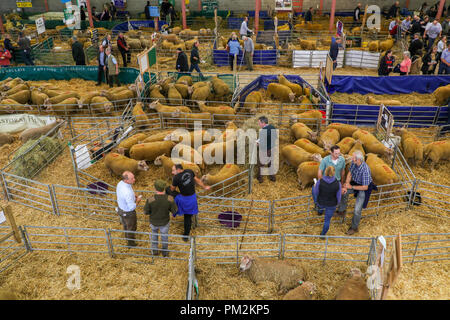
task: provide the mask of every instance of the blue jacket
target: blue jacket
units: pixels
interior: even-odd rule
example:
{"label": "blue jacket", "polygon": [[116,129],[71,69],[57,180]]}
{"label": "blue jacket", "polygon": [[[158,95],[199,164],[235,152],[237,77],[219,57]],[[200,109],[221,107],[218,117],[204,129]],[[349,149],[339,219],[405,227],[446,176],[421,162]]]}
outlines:
{"label": "blue jacket", "polygon": [[339,52],[339,48],[338,43],[337,43],[335,38],[333,37],[332,36],[332,41],[330,46],[330,50],[329,52],[330,56],[334,62],[336,60]]}
{"label": "blue jacket", "polygon": [[228,45],[230,49],[229,52],[230,55],[238,55],[241,50],[240,44],[238,40],[233,40],[229,41]]}

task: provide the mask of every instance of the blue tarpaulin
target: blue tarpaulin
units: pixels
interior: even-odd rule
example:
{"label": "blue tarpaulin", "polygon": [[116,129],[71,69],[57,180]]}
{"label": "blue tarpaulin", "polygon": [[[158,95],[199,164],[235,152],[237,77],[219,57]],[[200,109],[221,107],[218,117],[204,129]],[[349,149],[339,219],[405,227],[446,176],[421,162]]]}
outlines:
{"label": "blue tarpaulin", "polygon": [[[277,61],[277,50],[255,50],[253,57],[253,65],[276,65]],[[215,65],[222,66],[229,66],[229,55],[228,51],[224,50],[219,50],[215,49],[213,52],[213,60]],[[237,58],[237,65],[245,67],[245,61],[243,61],[243,55],[241,51]]]}
{"label": "blue tarpaulin", "polygon": [[[135,29],[139,29],[139,27],[147,27],[154,28],[155,25],[153,20],[145,20],[141,21],[130,21],[131,26]],[[128,31],[128,22],[124,22],[117,25],[112,29],[112,34],[116,34],[120,32],[124,32]],[[160,28],[167,23],[164,21],[158,21],[158,24],[159,28]]]}
{"label": "blue tarpaulin", "polygon": [[[355,93],[364,94],[406,94],[414,92],[422,94],[427,94],[431,93],[439,87],[450,83],[450,76],[403,76],[381,77],[357,76],[333,76],[332,80],[332,84],[327,86],[327,90],[330,95],[336,92],[346,93],[350,94]],[[442,124],[447,122],[448,112],[448,106],[436,107],[438,106],[387,106],[393,115],[396,122],[404,123],[431,124]],[[335,103],[333,107],[332,117],[333,121],[348,123],[369,124],[373,124],[377,120],[379,109],[379,105],[365,105],[343,104]]]}

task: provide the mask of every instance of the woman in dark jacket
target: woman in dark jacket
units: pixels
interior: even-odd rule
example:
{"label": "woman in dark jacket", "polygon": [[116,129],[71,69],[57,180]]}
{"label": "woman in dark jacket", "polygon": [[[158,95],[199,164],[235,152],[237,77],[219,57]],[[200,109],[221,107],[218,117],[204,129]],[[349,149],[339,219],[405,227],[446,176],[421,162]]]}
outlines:
{"label": "woman in dark jacket", "polygon": [[393,55],[391,50],[388,50],[385,55],[381,60],[380,65],[378,71],[378,75],[381,76],[388,76],[390,72],[392,72],[394,65],[395,59]]}
{"label": "woman in dark jacket", "polygon": [[437,51],[437,46],[433,46],[433,48],[424,56],[422,61],[423,63],[422,68],[421,70],[424,75],[430,74],[434,74],[436,69],[436,67],[439,61],[439,59]]}
{"label": "woman in dark jacket", "polygon": [[318,205],[319,214],[322,214],[325,210],[325,219],[322,231],[320,235],[323,236],[328,232],[330,224],[331,219],[337,207],[341,200],[341,186],[340,182],[336,179],[335,174],[335,168],[332,166],[328,166],[325,170],[323,178],[318,181],[314,186],[312,191],[314,199]]}

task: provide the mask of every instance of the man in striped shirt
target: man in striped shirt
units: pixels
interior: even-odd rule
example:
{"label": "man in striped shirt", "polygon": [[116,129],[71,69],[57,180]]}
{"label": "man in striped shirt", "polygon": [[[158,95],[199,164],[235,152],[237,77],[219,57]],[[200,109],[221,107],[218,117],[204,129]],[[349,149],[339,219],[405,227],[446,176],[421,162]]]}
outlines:
{"label": "man in striped shirt", "polygon": [[357,193],[353,217],[351,226],[346,234],[351,235],[357,232],[366,195],[365,191],[368,190],[369,186],[372,181],[371,172],[369,167],[364,161],[364,156],[360,151],[356,151],[352,156],[352,162],[345,182],[342,189],[343,196],[338,209],[338,215],[344,217],[348,202],[348,195]]}

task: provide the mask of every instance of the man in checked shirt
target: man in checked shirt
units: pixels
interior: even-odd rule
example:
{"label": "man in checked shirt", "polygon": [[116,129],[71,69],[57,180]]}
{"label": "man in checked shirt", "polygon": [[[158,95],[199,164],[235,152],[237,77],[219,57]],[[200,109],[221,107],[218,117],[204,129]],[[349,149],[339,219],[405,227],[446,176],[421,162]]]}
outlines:
{"label": "man in checked shirt", "polygon": [[351,226],[346,233],[348,235],[352,235],[357,232],[361,217],[361,214],[366,196],[366,189],[367,191],[372,180],[370,169],[364,160],[364,156],[361,152],[357,151],[352,156],[352,162],[345,182],[342,188],[342,198],[338,210],[338,216],[344,216],[347,207],[349,194],[356,194],[356,200],[352,222]]}

